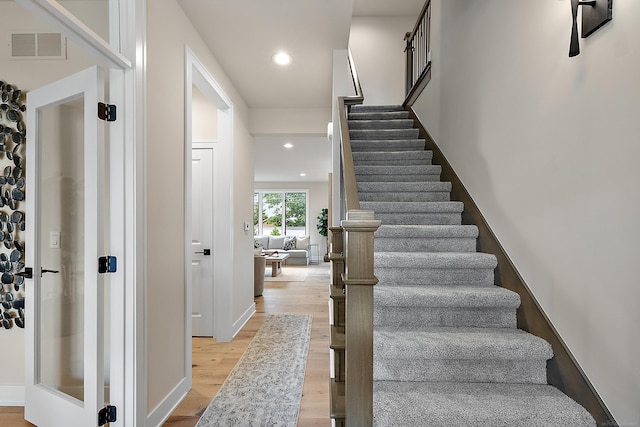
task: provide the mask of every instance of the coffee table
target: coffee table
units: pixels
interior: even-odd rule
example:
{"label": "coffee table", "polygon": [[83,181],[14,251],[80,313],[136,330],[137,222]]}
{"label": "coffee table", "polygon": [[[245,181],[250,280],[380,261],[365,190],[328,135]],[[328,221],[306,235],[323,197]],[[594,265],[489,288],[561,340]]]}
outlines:
{"label": "coffee table", "polygon": [[285,260],[291,255],[285,253],[283,254],[273,254],[266,257],[266,263],[270,263],[272,268],[272,272],[271,277],[275,277],[281,273],[281,263]]}

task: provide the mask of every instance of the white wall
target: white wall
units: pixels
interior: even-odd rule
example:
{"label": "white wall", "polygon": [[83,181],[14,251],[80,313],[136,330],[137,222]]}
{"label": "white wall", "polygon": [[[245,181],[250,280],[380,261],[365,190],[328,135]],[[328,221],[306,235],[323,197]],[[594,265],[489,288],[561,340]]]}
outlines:
{"label": "white wall", "polygon": [[353,17],[352,21],[349,44],[361,83],[362,89],[365,96],[364,105],[399,105],[405,100],[405,67],[406,57],[404,51],[406,44],[404,37],[406,33],[412,31],[418,16],[413,17]]}
{"label": "white wall", "polygon": [[318,216],[323,208],[328,208],[328,182],[255,182],[255,190],[309,190],[309,196],[308,204],[309,212],[307,220],[310,238],[310,243],[319,244],[319,254],[321,258],[326,252],[326,239],[318,233],[316,225]]}
{"label": "white wall", "polygon": [[192,87],[192,142],[212,142],[217,141],[217,108],[194,84]]}
{"label": "white wall", "polygon": [[[426,91],[436,99],[422,100],[415,106],[532,291],[621,426],[640,426],[640,337],[637,328],[640,323],[640,297],[638,252],[640,205],[640,168],[636,165],[640,154],[640,77],[640,26],[640,1],[618,0],[613,3],[613,21],[586,40],[580,39],[582,53],[574,58],[567,58],[571,26],[570,2],[551,0],[529,2],[434,0],[433,7],[442,29],[441,40],[434,44],[433,67],[437,91]],[[434,105],[439,108],[439,118],[433,118]]]}
{"label": "white wall", "polygon": [[208,50],[197,33],[192,27],[179,6],[174,0],[157,0],[147,3],[148,36],[147,57],[147,198],[147,247],[148,275],[147,291],[148,411],[153,411],[185,376],[184,367],[184,277],[183,233],[184,215],[184,157],[185,45],[191,49],[230,98],[234,106],[233,125],[233,188],[229,189],[233,212],[233,221],[228,228],[232,241],[233,263],[227,267],[232,270],[233,283],[232,298],[228,303],[232,306],[235,322],[253,303],[253,270],[252,233],[243,231],[242,222],[252,222],[253,160],[253,143],[248,131],[248,109],[216,60]]}

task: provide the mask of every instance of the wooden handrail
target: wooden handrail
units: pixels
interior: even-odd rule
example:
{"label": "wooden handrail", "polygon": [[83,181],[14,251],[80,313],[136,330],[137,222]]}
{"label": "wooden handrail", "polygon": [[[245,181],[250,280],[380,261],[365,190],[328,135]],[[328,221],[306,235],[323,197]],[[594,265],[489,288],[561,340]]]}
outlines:
{"label": "wooden handrail", "polygon": [[355,176],[355,170],[353,162],[346,109],[346,97],[338,97],[339,119],[341,137],[341,152],[344,192],[347,211],[352,210],[359,210],[360,208],[357,184]]}
{"label": "wooden handrail", "polygon": [[338,106],[341,146],[342,169],[346,204],[347,211],[360,209],[359,200],[351,147],[348,124],[347,109],[352,105],[363,103],[364,97],[351,52],[349,51],[348,58],[350,71],[355,91],[355,96],[346,96],[338,98]]}

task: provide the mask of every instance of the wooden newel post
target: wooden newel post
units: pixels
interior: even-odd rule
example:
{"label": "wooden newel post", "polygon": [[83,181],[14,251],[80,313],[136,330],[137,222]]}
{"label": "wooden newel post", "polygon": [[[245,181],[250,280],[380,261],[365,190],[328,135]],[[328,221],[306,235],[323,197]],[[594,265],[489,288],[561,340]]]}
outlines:
{"label": "wooden newel post", "polygon": [[347,219],[342,221],[341,225],[345,233],[345,253],[346,265],[343,280],[346,286],[346,371],[345,396],[346,426],[368,427],[373,425],[373,287],[378,281],[374,274],[374,233],[380,225],[380,221],[374,219],[374,213],[370,211],[350,210],[347,214]]}

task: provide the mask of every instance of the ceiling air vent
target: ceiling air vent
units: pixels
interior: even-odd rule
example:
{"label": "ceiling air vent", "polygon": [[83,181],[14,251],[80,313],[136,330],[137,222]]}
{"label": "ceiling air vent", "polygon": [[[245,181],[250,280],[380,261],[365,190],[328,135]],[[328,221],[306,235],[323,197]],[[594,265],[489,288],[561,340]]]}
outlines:
{"label": "ceiling air vent", "polygon": [[66,39],[59,33],[17,33],[11,35],[11,58],[15,60],[28,59],[66,59]]}

